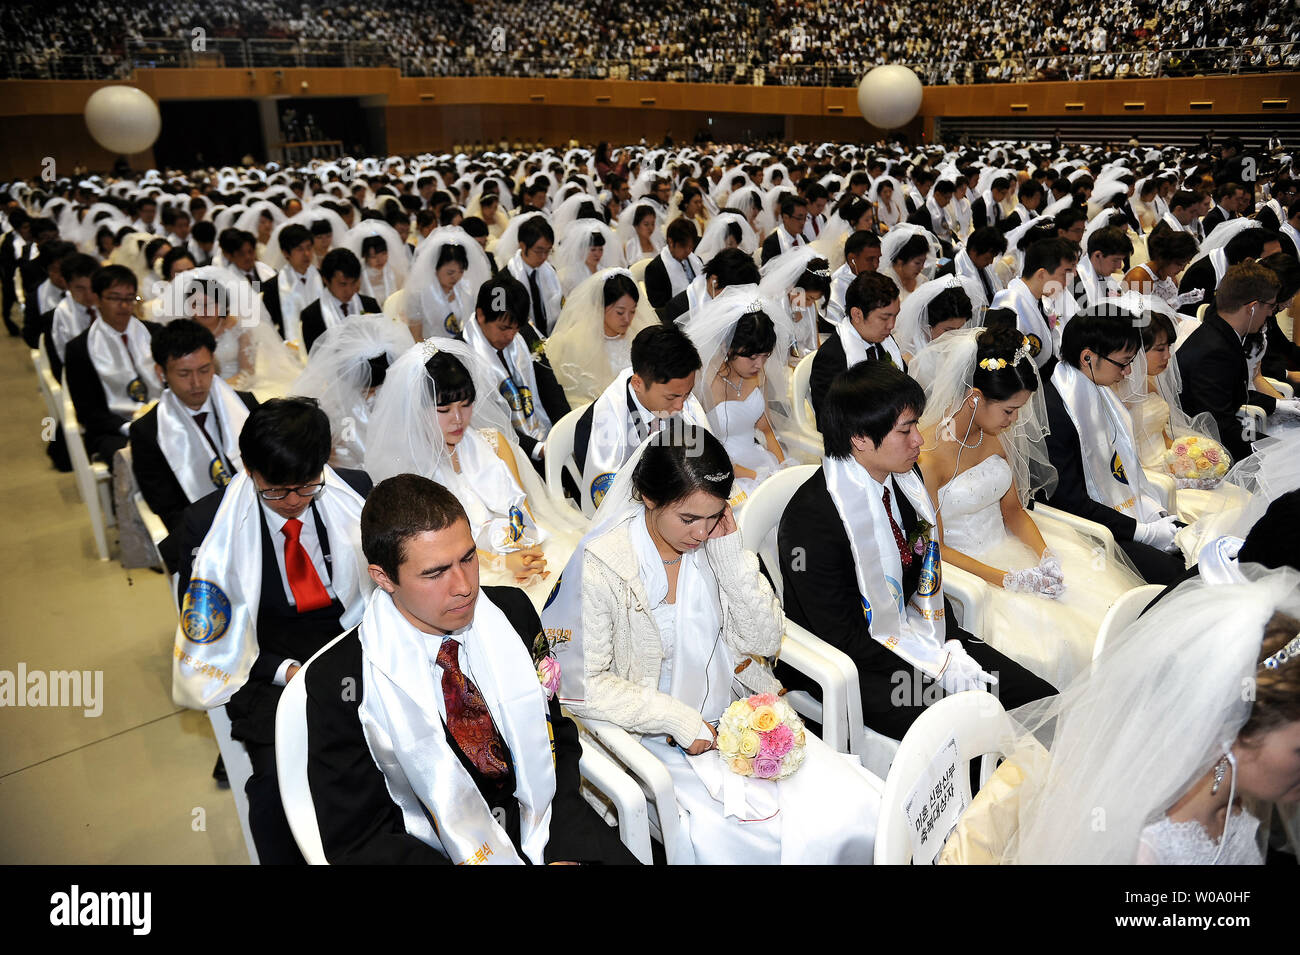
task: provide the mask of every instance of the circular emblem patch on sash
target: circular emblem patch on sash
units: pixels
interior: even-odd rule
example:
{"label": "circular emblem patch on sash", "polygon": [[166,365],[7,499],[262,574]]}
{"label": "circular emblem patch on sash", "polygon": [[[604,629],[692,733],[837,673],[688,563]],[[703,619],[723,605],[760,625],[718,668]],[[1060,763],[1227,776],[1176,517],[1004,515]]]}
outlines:
{"label": "circular emblem patch on sash", "polygon": [[525,528],[524,517],[522,512],[519,507],[512,505],[509,512],[509,543],[517,543],[522,538]]}
{"label": "circular emblem patch on sash", "polygon": [[595,506],[599,507],[605,495],[613,483],[616,476],[616,472],[607,472],[597,476],[592,482],[590,492],[592,501]]}
{"label": "circular emblem patch on sash", "polygon": [[561,576],[557,578],[556,582],[546,600],[543,607],[543,610],[549,608],[558,596],[562,580],[562,573]]}
{"label": "circular emblem patch on sash", "polygon": [[903,590],[901,583],[888,575],[885,575],[885,581],[890,593],[891,597],[901,613],[905,613],[905,604]]}
{"label": "circular emblem patch on sash", "polygon": [[223,462],[218,458],[214,457],[210,462],[209,467],[209,473],[210,479],[215,488],[220,489],[225,487],[229,484],[231,479],[225,468]]}
{"label": "circular emblem patch on sash", "polygon": [[870,626],[872,619],[872,615],[871,606],[866,597],[861,597],[861,600],[865,622]]}
{"label": "circular emblem patch on sash", "polygon": [[133,400],[139,403],[145,403],[148,399],[148,389],[142,380],[136,376],[127,386],[127,394]]}
{"label": "circular emblem patch on sash", "polygon": [[444,321],[444,327],[447,332],[452,335],[458,335],[463,331],[463,326],[458,316],[453,312],[447,315]]}
{"label": "circular emblem patch on sash", "polygon": [[229,599],[216,584],[205,580],[192,580],[184,598],[180,616],[181,628],[187,639],[195,644],[212,644],[223,637],[229,625],[231,617],[231,605]]}
{"label": "circular emblem patch on sash", "polygon": [[519,388],[520,399],[522,406],[522,412],[526,418],[531,418],[534,413],[534,402],[531,390],[526,385]]}
{"label": "circular emblem patch on sash", "polygon": [[1110,464],[1112,475],[1116,480],[1125,485],[1129,484],[1123,464],[1117,452],[1115,452],[1112,457]]}
{"label": "circular emblem patch on sash", "polygon": [[1032,333],[1026,336],[1030,349],[1030,353],[1033,357],[1037,357],[1040,353],[1042,349],[1042,342],[1040,338]]}
{"label": "circular emblem patch on sash", "polygon": [[932,541],[928,543],[918,583],[917,595],[921,597],[931,597],[938,592],[941,582],[941,565],[938,542]]}

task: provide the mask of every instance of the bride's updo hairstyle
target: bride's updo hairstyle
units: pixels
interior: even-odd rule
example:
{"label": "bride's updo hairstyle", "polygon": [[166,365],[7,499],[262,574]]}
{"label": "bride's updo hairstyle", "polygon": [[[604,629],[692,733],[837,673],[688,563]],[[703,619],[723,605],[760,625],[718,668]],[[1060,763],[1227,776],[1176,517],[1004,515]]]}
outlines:
{"label": "bride's updo hairstyle", "polygon": [[1300,719],[1300,654],[1293,654],[1273,667],[1264,667],[1264,661],[1270,659],[1300,634],[1300,621],[1286,614],[1275,612],[1265,626],[1255,680],[1255,697],[1249,717],[1239,733],[1239,739],[1249,746],[1263,734]]}
{"label": "bride's updo hairstyle", "polygon": [[436,406],[441,407],[464,401],[473,402],[477,396],[473,380],[467,368],[456,356],[446,352],[438,351],[424,364],[429,377],[428,386],[433,395]]}
{"label": "bride's updo hairstyle", "polygon": [[762,309],[743,314],[738,320],[726,356],[727,361],[738,357],[745,358],[772,353],[776,345],[776,330],[771,318]]}
{"label": "bride's updo hairstyle", "polygon": [[633,498],[639,502],[651,501],[657,509],[672,504],[700,489],[724,501],[730,498],[734,477],[733,465],[722,443],[707,429],[673,418],[647,444],[633,474]]}
{"label": "bride's updo hairstyle", "polygon": [[639,290],[635,282],[627,275],[620,272],[609,277],[604,283],[603,296],[603,304],[605,308],[609,308],[625,296],[630,296],[634,303],[638,303],[640,298]]}
{"label": "bride's updo hairstyle", "polygon": [[825,258],[813,258],[808,261],[804,270],[794,282],[794,288],[802,289],[806,293],[819,292],[823,301],[829,301],[830,295],[829,263]]}
{"label": "bride's updo hairstyle", "polygon": [[963,288],[953,287],[940,292],[929,302],[926,312],[926,322],[932,328],[948,320],[959,319],[969,322],[973,315],[973,307],[969,297]]}
{"label": "bride's updo hairstyle", "polygon": [[1026,349],[1019,361],[1015,361],[1016,352],[1024,346],[1024,336],[1018,329],[999,326],[981,330],[977,340],[976,364],[972,384],[990,401],[1006,401],[1022,391],[1036,392],[1039,384],[1034,361]]}

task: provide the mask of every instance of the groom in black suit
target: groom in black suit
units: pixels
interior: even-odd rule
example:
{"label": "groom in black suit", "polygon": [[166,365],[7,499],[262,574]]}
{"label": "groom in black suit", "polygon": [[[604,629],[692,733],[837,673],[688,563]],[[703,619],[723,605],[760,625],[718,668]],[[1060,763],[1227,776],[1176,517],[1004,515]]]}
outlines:
{"label": "groom in black suit", "polygon": [[[246,682],[227,703],[233,738],[246,743],[253,771],[246,788],[249,799],[249,822],[262,864],[303,863],[281,805],[275,766],[274,731],[276,709],[283,687],[309,657],[341,632],[340,620],[345,609],[332,588],[332,568],[353,557],[344,551],[349,542],[330,540],[316,505],[323,473],[331,448],[330,420],[311,398],[271,399],[251,412],[239,437],[242,461],[260,497],[262,587],[256,618],[258,654]],[[293,588],[287,575],[285,521],[300,519],[300,541],[318,581],[325,586],[331,599],[329,605],[300,612],[291,600]],[[178,598],[182,603],[190,582],[194,556],[213,522],[226,488],[201,499],[186,510],[177,536],[180,561]],[[336,473],[364,498],[373,484],[364,471],[341,469]]]}
{"label": "groom in black suit", "polygon": [[[394,864],[449,864],[448,856],[410,833],[367,743],[359,712],[367,691],[365,653],[357,629],[353,629],[317,658],[306,672],[307,773],[324,852],[331,863]],[[479,588],[478,563],[463,509],[451,492],[427,479],[405,473],[377,485],[362,514],[362,543],[375,584],[389,594],[412,629],[383,630],[383,640],[406,640],[420,637],[436,651],[448,635],[471,627]],[[580,743],[575,725],[563,715],[554,695],[549,703],[555,783],[545,855],[546,863],[577,862],[636,863],[633,856],[587,804],[579,789]],[[497,728],[504,771],[487,774],[461,746],[441,712],[444,738],[522,859],[521,812],[515,793],[517,753],[512,753]],[[527,654],[542,632],[538,614],[522,591],[512,587],[486,587],[482,594],[502,611]],[[494,711],[506,701],[485,700]]]}
{"label": "groom in black suit", "polygon": [[[858,274],[845,291],[844,318],[864,341],[868,360],[894,361],[883,344],[890,336],[897,320],[900,307],[898,286],[893,279],[879,272],[863,272]],[[821,426],[822,407],[833,380],[849,367],[843,343],[838,334],[831,334],[820,346],[813,360],[810,381],[810,399],[819,430]],[[907,371],[904,361],[901,370]]]}
{"label": "groom in black suit", "polygon": [[[796,491],[785,510],[777,532],[784,591],[783,604],[789,618],[851,657],[857,668],[865,722],[873,730],[899,740],[928,704],[942,697],[945,691],[873,637],[863,606],[853,551],[842,518],[828,489],[824,466]],[[856,461],[881,491],[888,489],[894,518],[905,536],[918,524],[915,509],[892,477],[915,469],[922,443],[918,422],[925,405],[925,393],[913,379],[886,362],[862,362],[840,376],[826,394],[822,430],[827,456]],[[993,689],[1007,709],[1056,693],[1054,688],[959,627],[945,598],[946,640],[959,640],[971,658],[999,681]],[[914,560],[903,571],[902,589],[909,603],[918,590],[922,561]],[[784,667],[779,675],[787,687],[817,691],[806,679]],[[881,573],[871,555],[866,573]]]}
{"label": "groom in black suit", "polygon": [[362,265],[357,256],[348,249],[335,249],[327,253],[320,266],[321,279],[324,287],[320,298],[305,307],[299,316],[304,347],[309,351],[314,343],[328,328],[323,308],[326,302],[338,310],[344,319],[363,314],[374,314],[382,311],[381,304],[371,297],[358,293]]}

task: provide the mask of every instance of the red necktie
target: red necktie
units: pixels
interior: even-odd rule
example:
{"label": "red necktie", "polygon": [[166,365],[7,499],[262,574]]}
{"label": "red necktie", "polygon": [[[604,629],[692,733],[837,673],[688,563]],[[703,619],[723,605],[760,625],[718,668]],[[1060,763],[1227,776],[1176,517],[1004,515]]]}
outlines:
{"label": "red necktie", "polygon": [[94,307],[88,307],[87,309],[90,319],[91,324],[96,320],[97,316],[96,311]]}
{"label": "red necktie", "polygon": [[299,519],[290,519],[285,522],[282,532],[286,538],[284,552],[286,573],[291,591],[294,597],[297,613],[304,613],[328,607],[332,602],[305,549],[299,541],[302,525]]}
{"label": "red necktie", "polygon": [[814,232],[815,237],[819,235],[819,225],[816,217],[814,216],[812,219],[812,225]]}
{"label": "red necktie", "polygon": [[892,514],[889,488],[885,486],[883,494],[884,507],[894,537],[899,550],[902,566],[907,569],[913,561],[914,556],[908,548],[902,531]]}
{"label": "red necktie", "polygon": [[493,779],[499,779],[508,773],[504,744],[495,726],[482,694],[461,670],[458,662],[457,643],[452,637],[446,637],[440,647],[436,659],[437,665],[442,668],[442,683],[448,728],[457,745],[481,774]]}

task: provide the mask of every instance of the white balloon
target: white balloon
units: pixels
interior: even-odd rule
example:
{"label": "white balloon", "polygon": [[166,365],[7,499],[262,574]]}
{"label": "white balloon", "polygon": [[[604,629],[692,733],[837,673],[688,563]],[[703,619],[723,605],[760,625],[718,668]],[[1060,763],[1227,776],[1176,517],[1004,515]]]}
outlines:
{"label": "white balloon", "polygon": [[100,88],[89,97],[84,110],[85,121],[92,136],[105,149],[118,154],[134,154],[148,149],[157,139],[161,126],[161,117],[157,104],[150,96],[138,88],[118,85]]}
{"label": "white balloon", "polygon": [[897,129],[907,124],[916,116],[922,103],[923,91],[922,83],[911,69],[900,65],[884,65],[872,69],[860,82],[857,96],[859,109],[865,119],[875,127],[885,130]]}

